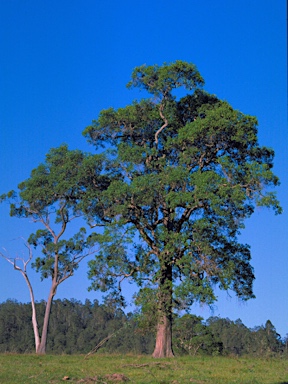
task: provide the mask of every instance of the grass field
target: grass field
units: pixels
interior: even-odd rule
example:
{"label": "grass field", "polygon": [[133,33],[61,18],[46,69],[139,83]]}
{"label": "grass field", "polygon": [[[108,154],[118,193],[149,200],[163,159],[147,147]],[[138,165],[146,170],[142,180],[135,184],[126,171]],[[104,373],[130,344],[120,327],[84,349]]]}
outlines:
{"label": "grass field", "polygon": [[35,355],[0,354],[0,384],[39,383],[49,383],[53,384],[66,382],[77,383],[122,383],[178,384],[182,383],[197,384],[213,383],[218,384],[227,383],[250,384],[288,384],[288,360],[282,359],[229,358],[223,357],[183,357],[172,359],[156,360],[146,356],[114,355],[93,355],[84,360],[84,355],[51,355],[39,356]]}

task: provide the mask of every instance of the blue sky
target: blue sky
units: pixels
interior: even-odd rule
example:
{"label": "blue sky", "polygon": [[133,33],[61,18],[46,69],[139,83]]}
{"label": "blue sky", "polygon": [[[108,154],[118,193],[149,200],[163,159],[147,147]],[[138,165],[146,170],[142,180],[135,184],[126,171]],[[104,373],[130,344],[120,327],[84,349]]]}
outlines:
{"label": "blue sky", "polygon": [[[49,149],[65,142],[69,147],[92,151],[81,134],[84,128],[97,117],[101,109],[124,106],[145,95],[125,88],[134,67],[145,63],[149,65],[182,60],[195,63],[206,82],[205,89],[230,103],[234,108],[257,117],[259,122],[259,141],[261,145],[271,146],[276,152],[274,171],[282,181],[277,193],[285,212],[280,217],[260,207],[247,222],[240,241],[250,243],[256,278],[254,286],[256,298],[244,304],[231,295],[219,291],[219,300],[212,313],[208,307],[193,306],[191,311],[206,318],[212,315],[242,320],[248,327],[264,324],[269,318],[283,337],[288,331],[288,272],[287,251],[288,247],[287,192],[288,188],[287,121],[286,2],[282,0],[244,0],[240,1],[218,0],[140,0],[81,1],[77,0],[46,1],[28,0],[0,1],[0,194],[16,188],[44,158]],[[0,247],[5,247],[11,255],[21,254],[23,247],[18,237],[26,238],[35,228],[29,221],[9,218],[9,206],[3,203],[0,207]],[[29,294],[24,282],[5,260],[0,259],[0,302],[13,298],[25,302],[29,302]],[[75,298],[79,300],[101,298],[101,294],[87,291],[86,263],[84,263],[75,276],[60,286],[56,298]],[[40,281],[40,276],[31,271],[37,301],[47,298],[49,284]],[[131,296],[134,286],[127,286],[127,295]]]}

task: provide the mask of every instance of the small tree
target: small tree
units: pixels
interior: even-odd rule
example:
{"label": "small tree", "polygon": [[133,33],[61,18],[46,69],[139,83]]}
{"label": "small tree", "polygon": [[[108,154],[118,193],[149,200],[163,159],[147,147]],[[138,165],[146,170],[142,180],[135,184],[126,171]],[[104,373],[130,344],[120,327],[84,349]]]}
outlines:
{"label": "small tree", "polygon": [[174,322],[173,329],[173,335],[174,345],[178,347],[179,350],[189,354],[195,356],[197,352],[203,348],[204,349],[209,351],[209,353],[218,352],[219,348],[219,341],[217,342],[209,330],[207,326],[202,323],[203,319],[202,317],[197,316],[189,314],[185,314],[185,315],[181,317],[177,317]]}
{"label": "small tree", "polygon": [[[102,162],[102,156],[88,156],[79,151],[69,151],[66,145],[50,150],[46,157],[46,162],[32,171],[30,178],[20,184],[18,195],[13,191],[1,196],[2,200],[7,199],[11,202],[10,209],[11,216],[22,218],[28,218],[34,222],[42,225],[42,229],[39,229],[29,237],[27,244],[29,255],[28,259],[10,258],[4,253],[0,254],[15,267],[24,277],[29,289],[32,307],[32,319],[35,341],[36,353],[43,354],[46,350],[47,333],[52,301],[60,284],[73,275],[79,264],[84,258],[95,252],[94,247],[97,235],[87,236],[85,227],[78,228],[71,238],[65,239],[68,227],[74,220],[81,217],[79,206],[82,196],[85,191],[85,186],[88,182],[93,184],[94,188],[100,190],[107,187],[108,180],[106,176],[101,176]],[[51,279],[51,286],[47,301],[41,338],[39,334],[33,289],[28,276],[27,267],[32,259],[32,248],[41,249],[42,255],[37,257],[32,265],[41,275],[42,280],[47,278]],[[23,265],[19,264],[22,259]]]}
{"label": "small tree", "polygon": [[[239,243],[237,236],[244,225],[244,220],[253,214],[255,205],[271,207],[279,214],[281,209],[271,188],[278,185],[278,179],[271,171],[274,153],[272,149],[258,146],[257,137],[257,120],[234,109],[226,102],[201,90],[204,81],[194,64],[178,61],[171,64],[138,67],[133,72],[129,87],[138,87],[150,93],[152,98],[136,102],[124,108],[103,110],[97,120],[85,130],[84,134],[95,147],[108,146],[107,157],[111,159],[110,165],[117,177],[102,195],[102,219],[108,223],[103,239],[104,249],[90,264],[91,270],[92,288],[105,290],[112,289],[121,279],[128,278],[138,283],[141,289],[151,288],[157,300],[157,330],[154,357],[173,357],[171,327],[173,307],[187,308],[196,300],[211,304],[216,298],[213,289],[216,284],[223,290],[233,289],[238,297],[244,300],[254,297],[252,287],[254,278],[249,245]],[[98,214],[87,200],[86,213],[91,223]],[[177,100],[174,91],[181,86],[190,92],[185,96]]]}
{"label": "small tree", "polygon": [[253,337],[253,342],[254,352],[260,356],[271,355],[278,353],[282,350],[283,346],[280,335],[276,331],[274,326],[269,319],[267,320],[264,326],[255,327],[252,331]]}

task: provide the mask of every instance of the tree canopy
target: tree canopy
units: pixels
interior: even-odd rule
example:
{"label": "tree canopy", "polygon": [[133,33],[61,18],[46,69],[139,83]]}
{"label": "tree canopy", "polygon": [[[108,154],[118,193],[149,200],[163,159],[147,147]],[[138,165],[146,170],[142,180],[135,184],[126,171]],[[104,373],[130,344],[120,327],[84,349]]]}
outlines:
{"label": "tree canopy", "polygon": [[[60,284],[73,275],[82,260],[95,252],[94,246],[96,242],[96,235],[87,235],[84,224],[73,227],[75,232],[71,237],[67,236],[67,228],[75,219],[79,219],[83,214],[79,207],[86,185],[92,183],[94,188],[94,204],[95,202],[95,189],[107,188],[107,176],[101,176],[102,164],[102,155],[93,156],[85,154],[80,151],[69,151],[67,145],[63,145],[58,148],[51,149],[46,157],[46,161],[33,170],[30,178],[20,183],[18,193],[13,191],[1,196],[2,200],[7,198],[10,202],[10,215],[19,218],[28,218],[41,226],[36,232],[31,234],[26,245],[29,250],[29,256],[27,260],[17,258],[9,258],[2,253],[0,254],[13,265],[15,269],[21,272],[26,281],[30,292],[32,308],[32,320],[35,338],[36,353],[46,353],[47,333],[52,301]],[[47,301],[41,339],[39,334],[33,288],[27,273],[27,264],[33,260],[32,265],[41,275],[42,280],[47,278],[51,279],[51,286]],[[40,254],[34,259],[32,251],[33,246]]]}
{"label": "tree canopy", "polygon": [[[216,300],[214,289],[216,285],[225,290],[233,290],[240,299],[247,300],[254,297],[252,288],[254,276],[249,245],[239,243],[238,236],[246,218],[250,217],[256,206],[272,207],[279,214],[281,210],[273,189],[280,182],[272,171],[274,154],[273,149],[259,146],[257,135],[257,119],[232,108],[232,106],[203,90],[204,81],[195,65],[180,61],[170,64],[149,66],[145,65],[135,68],[128,86],[143,89],[151,94],[151,98],[136,101],[124,108],[103,110],[95,121],[83,133],[96,149],[106,148],[106,169],[114,176],[109,185],[101,194],[100,203],[95,210],[92,194],[83,202],[83,208],[89,222],[100,221],[107,223],[102,239],[103,249],[90,264],[90,275],[94,289],[111,290],[124,278],[129,278],[140,286],[140,296],[150,288],[157,310],[157,333],[154,357],[173,356],[171,331],[172,313],[175,308],[186,309],[196,301],[212,303]],[[187,89],[187,95],[178,99],[174,91],[178,88]]]}

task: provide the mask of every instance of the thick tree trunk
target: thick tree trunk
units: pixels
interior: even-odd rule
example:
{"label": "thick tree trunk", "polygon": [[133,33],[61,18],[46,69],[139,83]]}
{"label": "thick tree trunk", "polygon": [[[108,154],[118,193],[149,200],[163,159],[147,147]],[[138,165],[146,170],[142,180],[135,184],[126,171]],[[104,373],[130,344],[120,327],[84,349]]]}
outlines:
{"label": "thick tree trunk", "polygon": [[174,355],[172,347],[172,322],[170,317],[164,315],[161,320],[160,319],[157,326],[156,343],[155,348],[152,356],[155,358],[159,358],[174,357]]}
{"label": "thick tree trunk", "polygon": [[172,346],[172,269],[171,265],[165,264],[162,267],[162,276],[160,280],[159,290],[158,315],[158,319],[155,348],[152,356],[155,358],[159,358],[174,357]]}

